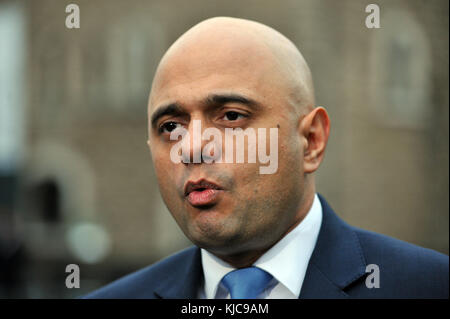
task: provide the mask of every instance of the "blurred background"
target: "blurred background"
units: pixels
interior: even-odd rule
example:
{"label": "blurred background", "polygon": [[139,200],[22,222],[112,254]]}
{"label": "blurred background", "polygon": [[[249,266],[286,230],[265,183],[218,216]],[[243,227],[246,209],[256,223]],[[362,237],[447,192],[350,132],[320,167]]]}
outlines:
{"label": "blurred background", "polygon": [[[328,108],[332,123],[332,129],[325,159],[318,173],[318,191],[325,196],[336,212],[350,224],[449,254],[449,73],[448,0],[375,1],[380,6],[381,29],[367,29],[365,7],[373,1],[353,0],[230,1],[176,0],[172,1],[62,0],[16,1],[0,0],[0,298],[73,298],[99,287],[121,276],[145,266],[190,245],[173,220],[160,197],[147,145],[146,109],[149,90],[157,63],[170,44],[189,28],[204,19],[215,16],[231,16],[252,19],[274,27],[293,41],[299,48],[310,65],[315,80],[317,104]],[[80,265],[81,286],[78,290],[65,287],[66,264]],[[80,9],[80,29],[66,29],[66,5],[76,3]]]}

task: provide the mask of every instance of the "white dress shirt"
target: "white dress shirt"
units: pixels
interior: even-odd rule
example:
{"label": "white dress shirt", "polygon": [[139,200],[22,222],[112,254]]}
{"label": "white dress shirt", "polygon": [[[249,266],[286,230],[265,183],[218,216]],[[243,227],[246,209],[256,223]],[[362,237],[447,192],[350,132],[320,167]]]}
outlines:
{"label": "white dress shirt", "polygon": [[[253,265],[262,269],[270,273],[273,277],[267,288],[258,297],[258,299],[297,299],[299,296],[309,261],[317,240],[322,221],[322,207],[317,194],[315,194],[313,203],[309,211],[303,220],[291,231],[256,261]],[[200,299],[229,299],[230,295],[228,291],[221,282],[222,278],[228,273],[236,269],[232,266],[205,250],[201,248],[201,259],[203,268],[204,280],[203,285],[200,287],[198,295]]]}

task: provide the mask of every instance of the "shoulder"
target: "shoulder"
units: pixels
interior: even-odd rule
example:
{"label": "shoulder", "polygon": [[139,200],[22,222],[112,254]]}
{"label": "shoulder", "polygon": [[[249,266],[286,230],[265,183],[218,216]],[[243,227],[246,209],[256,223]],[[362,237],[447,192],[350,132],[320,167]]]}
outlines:
{"label": "shoulder", "polygon": [[396,266],[401,266],[404,270],[415,269],[426,270],[422,267],[430,267],[434,270],[446,270],[448,275],[449,257],[436,251],[399,240],[388,236],[357,228],[352,227],[358,238],[365,254],[366,262],[371,263],[369,261],[382,260]]}
{"label": "shoulder", "polygon": [[[313,258],[316,265],[331,278],[351,297],[360,298],[449,298],[449,259],[447,255],[384,235],[361,229],[350,225],[338,217],[326,200],[319,194],[323,211],[323,219]],[[379,287],[368,287],[366,280],[370,280],[379,278]]]}
{"label": "shoulder", "polygon": [[197,247],[190,247],[174,254],[156,263],[125,276],[81,298],[92,299],[108,299],[112,298],[116,299],[127,298],[157,298],[154,291],[161,283],[167,281],[180,271],[180,268],[193,258],[197,250]]}
{"label": "shoulder", "polygon": [[449,257],[436,251],[408,243],[388,236],[357,228],[352,227],[361,245],[365,260],[367,265],[371,264],[378,266],[380,277],[380,286],[384,287],[383,291],[389,291],[395,294],[405,296],[411,296],[427,298],[448,298],[449,288]]}

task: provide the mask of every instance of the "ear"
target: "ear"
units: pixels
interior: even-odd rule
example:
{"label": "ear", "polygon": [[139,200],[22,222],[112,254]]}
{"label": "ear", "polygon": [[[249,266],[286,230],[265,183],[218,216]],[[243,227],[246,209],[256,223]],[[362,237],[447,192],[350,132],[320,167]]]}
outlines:
{"label": "ear", "polygon": [[330,131],[330,122],[329,117],[326,111],[323,107],[316,107],[301,119],[300,128],[300,132],[302,135],[304,149],[303,150],[303,162],[304,173],[312,173],[317,170],[321,162],[322,162]]}

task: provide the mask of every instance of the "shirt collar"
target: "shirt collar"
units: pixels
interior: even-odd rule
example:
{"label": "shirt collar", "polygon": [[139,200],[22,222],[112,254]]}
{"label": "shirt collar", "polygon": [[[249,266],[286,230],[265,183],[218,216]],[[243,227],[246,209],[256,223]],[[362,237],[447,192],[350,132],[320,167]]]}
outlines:
{"label": "shirt collar", "polygon": [[[316,243],[322,220],[322,208],[317,194],[315,194],[312,206],[303,220],[291,231],[256,261],[253,265],[266,271],[272,275],[278,282],[282,284],[295,296],[299,296],[308,264]],[[204,289],[205,297],[209,299],[215,298],[221,279],[229,272],[235,269],[235,268],[207,251],[201,248],[201,256],[204,275]]]}

